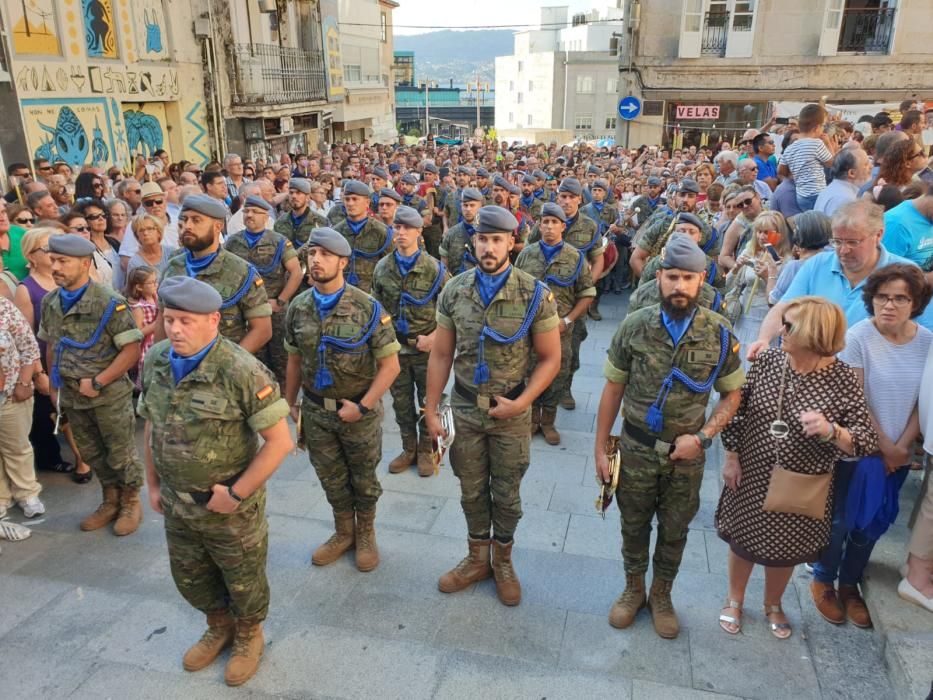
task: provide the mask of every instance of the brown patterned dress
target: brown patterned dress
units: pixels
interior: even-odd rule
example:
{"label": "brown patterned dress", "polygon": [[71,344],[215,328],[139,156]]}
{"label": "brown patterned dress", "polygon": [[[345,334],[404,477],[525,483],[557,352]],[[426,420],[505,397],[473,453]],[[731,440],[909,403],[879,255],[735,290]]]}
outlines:
{"label": "brown patterned dress", "polygon": [[721,435],[724,449],[738,453],[741,470],[740,484],[736,492],[725,486],[718,505],[715,521],[719,536],[742,558],[766,566],[789,566],[818,559],[820,552],[829,542],[833,493],[831,488],[823,519],[816,520],[802,515],[763,511],[763,505],[776,459],[776,446],[782,467],[795,472],[813,474],[832,472],[836,461],[845,456],[836,446],[805,435],[798,416],[804,411],[816,410],[851,433],[856,457],[877,452],[878,438],[871,424],[865,397],[854,371],[840,360],[809,374],[800,374],[787,366],[781,419],[790,426],[790,434],[780,441],[770,435],[769,428],[777,416],[784,352],[778,349],[770,349],[760,355],[748,372],[739,411]]}

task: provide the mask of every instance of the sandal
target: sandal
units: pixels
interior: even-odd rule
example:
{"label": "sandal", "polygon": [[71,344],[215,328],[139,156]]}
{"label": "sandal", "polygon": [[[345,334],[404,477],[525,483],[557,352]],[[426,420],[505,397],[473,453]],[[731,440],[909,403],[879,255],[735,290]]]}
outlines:
{"label": "sandal", "polygon": [[[727,599],[725,605],[722,609],[724,611],[731,608],[738,611],[738,616],[733,616],[722,614],[719,617],[719,625],[724,631],[732,635],[738,635],[741,631],[742,602]],[[732,625],[736,629],[731,629],[726,625]]]}
{"label": "sandal", "polygon": [[89,467],[87,472],[80,472],[76,470],[71,474],[71,478],[74,483],[79,484],[85,484],[91,481],[93,477],[93,472]]}
{"label": "sandal", "polygon": [[792,629],[789,623],[785,622],[779,623],[775,622],[771,622],[770,615],[775,614],[784,614],[780,604],[766,605],[764,608],[765,614],[768,619],[771,633],[778,639],[788,639],[792,634]]}

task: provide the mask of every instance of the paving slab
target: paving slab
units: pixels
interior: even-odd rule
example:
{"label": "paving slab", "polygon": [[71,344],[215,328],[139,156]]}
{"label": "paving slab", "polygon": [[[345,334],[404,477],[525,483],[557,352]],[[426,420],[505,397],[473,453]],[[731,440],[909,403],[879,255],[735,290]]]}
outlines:
{"label": "paving slab", "polygon": [[249,685],[233,688],[227,687],[223,682],[223,665],[218,663],[196,674],[184,674],[142,670],[125,664],[105,663],[96,665],[94,672],[69,697],[76,699],[99,700],[103,698],[132,698],[136,700],[162,700],[166,698],[187,696],[201,700],[209,700],[225,698],[240,698],[252,700],[269,700],[286,697],[280,694],[268,695],[257,691]]}

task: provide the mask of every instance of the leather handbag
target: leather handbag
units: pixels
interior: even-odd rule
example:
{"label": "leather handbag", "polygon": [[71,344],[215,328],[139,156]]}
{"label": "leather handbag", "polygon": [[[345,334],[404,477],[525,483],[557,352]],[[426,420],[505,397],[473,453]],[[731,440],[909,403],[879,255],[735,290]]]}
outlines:
{"label": "leather handbag", "polygon": [[826,508],[832,476],[832,472],[821,474],[804,474],[791,471],[782,467],[776,467],[772,473],[763,507],[764,511],[798,514],[821,521],[826,515]]}

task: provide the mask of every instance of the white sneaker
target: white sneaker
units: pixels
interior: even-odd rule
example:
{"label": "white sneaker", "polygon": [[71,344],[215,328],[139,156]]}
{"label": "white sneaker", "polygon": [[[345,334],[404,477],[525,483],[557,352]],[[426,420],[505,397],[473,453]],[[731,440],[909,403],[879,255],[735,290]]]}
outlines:
{"label": "white sneaker", "polygon": [[933,613],[933,598],[927,598],[919,591],[905,578],[900,581],[897,590],[899,596],[903,599],[925,609],[929,612]]}
{"label": "white sneaker", "polygon": [[28,538],[31,534],[31,530],[23,525],[7,520],[0,520],[0,539],[5,539],[11,541],[19,541]]}
{"label": "white sneaker", "polygon": [[39,515],[46,513],[44,505],[38,497],[33,497],[19,503],[24,515],[28,519]]}

